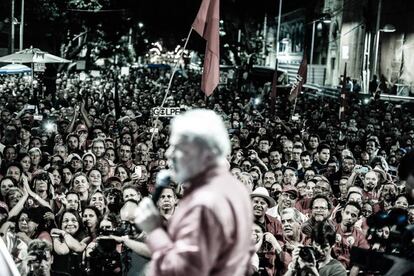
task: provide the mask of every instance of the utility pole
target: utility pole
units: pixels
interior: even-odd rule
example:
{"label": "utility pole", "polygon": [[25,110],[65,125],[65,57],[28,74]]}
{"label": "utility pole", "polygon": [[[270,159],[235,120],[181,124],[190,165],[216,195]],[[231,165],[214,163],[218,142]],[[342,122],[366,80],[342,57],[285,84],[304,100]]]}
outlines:
{"label": "utility pole", "polygon": [[379,42],[380,30],[381,15],[382,5],[382,0],[379,0],[378,5],[377,17],[375,39],[375,44],[374,63],[373,65],[374,67],[372,71],[372,74],[375,75],[379,72],[377,72],[377,67],[379,51],[379,46],[380,40]]}
{"label": "utility pole", "polygon": [[15,5],[15,0],[11,0],[11,15],[10,19],[11,29],[10,49],[10,53],[14,53],[14,49],[15,35],[14,21]]}
{"label": "utility pole", "polygon": [[276,54],[275,71],[273,77],[272,89],[271,94],[271,112],[275,115],[276,110],[275,106],[276,102],[277,89],[278,73],[278,60],[279,48],[280,30],[282,11],[282,6],[283,0],[279,0],[278,19],[277,29],[276,36]]}
{"label": "utility pole", "polygon": [[278,60],[279,48],[280,30],[281,21],[282,11],[282,0],[279,0],[278,18],[277,30],[276,41],[276,71],[278,67]]}
{"label": "utility pole", "polygon": [[24,23],[24,0],[21,0],[21,9],[20,26],[20,34],[19,45],[19,49],[20,51],[23,50],[23,39]]}

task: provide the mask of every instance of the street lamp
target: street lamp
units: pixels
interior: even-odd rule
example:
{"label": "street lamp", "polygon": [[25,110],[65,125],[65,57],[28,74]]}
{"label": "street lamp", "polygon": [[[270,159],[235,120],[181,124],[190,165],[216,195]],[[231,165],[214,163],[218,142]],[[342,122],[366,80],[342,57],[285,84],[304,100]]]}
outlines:
{"label": "street lamp", "polygon": [[15,12],[15,0],[11,0],[11,17],[12,19],[10,23],[11,25],[11,40],[10,44],[11,52],[14,53],[15,43],[15,25],[19,25],[20,23],[19,33],[20,31],[19,38],[19,50],[21,51],[23,48],[23,40],[24,20],[24,0],[21,0],[21,14],[20,21],[19,23],[15,17],[14,18]]}
{"label": "street lamp", "polygon": [[391,33],[396,31],[396,27],[390,24],[386,24],[382,29],[378,29],[376,36],[376,43],[374,61],[374,68],[373,73],[377,75],[378,61],[379,48],[380,34],[382,32],[387,33]]}
{"label": "street lamp", "polygon": [[312,68],[313,63],[314,49],[315,33],[316,23],[322,22],[327,24],[331,23],[331,16],[328,14],[324,14],[319,18],[317,19],[312,22],[312,35],[311,46],[310,61],[309,66],[310,64],[311,68],[312,75],[311,73],[312,78],[312,82],[314,82]]}
{"label": "street lamp", "polygon": [[316,23],[318,22],[322,22],[327,24],[331,23],[331,16],[328,14],[324,14],[326,15],[321,15],[323,16],[317,19],[312,22],[312,35],[311,48],[310,61],[310,65],[314,64],[313,63],[314,44],[315,37],[315,33]]}

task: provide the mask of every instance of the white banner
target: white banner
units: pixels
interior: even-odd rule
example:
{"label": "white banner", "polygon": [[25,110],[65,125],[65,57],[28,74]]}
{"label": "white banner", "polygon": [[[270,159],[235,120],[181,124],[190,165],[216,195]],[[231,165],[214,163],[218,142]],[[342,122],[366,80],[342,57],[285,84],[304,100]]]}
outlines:
{"label": "white banner", "polygon": [[164,117],[173,117],[180,114],[181,112],[181,108],[179,107],[165,107],[161,108],[159,107],[155,107],[151,109],[151,116],[157,117],[155,116]]}

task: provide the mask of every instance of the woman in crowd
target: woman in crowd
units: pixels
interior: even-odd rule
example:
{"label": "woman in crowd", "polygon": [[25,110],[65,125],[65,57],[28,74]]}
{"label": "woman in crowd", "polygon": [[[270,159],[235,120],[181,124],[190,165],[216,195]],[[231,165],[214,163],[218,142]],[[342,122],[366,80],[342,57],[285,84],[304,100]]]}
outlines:
{"label": "woman in crowd", "polygon": [[16,232],[18,237],[28,245],[32,239],[40,239],[52,243],[52,239],[49,233],[50,227],[44,217],[50,210],[44,207],[38,207],[36,208],[32,208],[24,209],[17,217],[17,225]]}
{"label": "woman in crowd", "polygon": [[116,153],[114,148],[112,147],[110,147],[106,149],[104,157],[110,161],[114,164],[118,163],[116,161]]}
{"label": "woman in crowd", "polygon": [[91,242],[95,240],[98,236],[99,226],[103,216],[102,215],[100,211],[94,206],[87,206],[84,210],[82,214],[82,220],[85,227],[87,231],[88,236],[91,237]]}
{"label": "woman in crowd", "polygon": [[84,207],[87,205],[89,198],[90,195],[89,190],[90,185],[87,177],[84,173],[80,172],[77,172],[73,177],[73,184],[72,186],[74,191],[79,194],[79,195],[81,202],[81,206]]}
{"label": "woman in crowd", "polygon": [[93,193],[96,191],[102,190],[102,176],[100,171],[95,167],[91,169],[87,174],[90,185],[89,190],[92,194]]}
{"label": "woman in crowd", "polygon": [[52,181],[50,177],[48,172],[44,171],[42,171],[35,174],[33,174],[33,176],[31,188],[40,198],[42,200],[46,202],[51,206],[53,205],[54,191]]}
{"label": "woman in crowd", "polygon": [[123,182],[127,179],[129,179],[131,175],[130,174],[129,169],[122,165],[118,165],[115,169],[115,176],[119,177],[122,182]]}
{"label": "woman in crowd", "polygon": [[72,275],[82,275],[82,254],[86,246],[90,239],[85,233],[82,221],[77,212],[70,210],[64,211],[58,224],[58,228],[53,228],[51,231],[51,235],[53,239],[54,259],[52,269],[55,271]]}
{"label": "woman in crowd", "polygon": [[6,196],[9,190],[12,188],[17,186],[16,180],[8,175],[0,180],[0,201],[6,202]]}
{"label": "woman in crowd", "polygon": [[82,157],[83,165],[83,171],[84,173],[88,173],[96,164],[96,158],[94,154],[90,152],[86,152]]}
{"label": "woman in crowd", "polygon": [[97,191],[90,195],[89,207],[90,206],[94,206],[100,212],[102,216],[106,215],[107,211],[107,205],[106,198],[103,193],[104,192],[98,191]]}
{"label": "woman in crowd", "polygon": [[31,163],[31,158],[29,154],[27,153],[22,153],[18,158],[19,161],[20,159],[20,164],[22,168],[22,171],[27,174],[30,173],[30,169],[32,164]]}
{"label": "woman in crowd", "polygon": [[71,187],[72,182],[73,178],[73,173],[71,167],[67,165],[66,165],[62,167],[63,185],[64,185],[66,189],[70,189]]}

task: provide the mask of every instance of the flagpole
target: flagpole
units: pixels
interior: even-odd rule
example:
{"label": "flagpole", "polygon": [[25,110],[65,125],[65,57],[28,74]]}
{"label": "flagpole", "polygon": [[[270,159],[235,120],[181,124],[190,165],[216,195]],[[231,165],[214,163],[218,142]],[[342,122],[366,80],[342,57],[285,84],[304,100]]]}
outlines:
{"label": "flagpole", "polygon": [[292,115],[289,121],[290,121],[293,116],[294,116],[297,102],[297,98],[299,97],[296,97],[295,100],[292,112]]}
{"label": "flagpole", "polygon": [[[180,55],[175,64],[169,81],[163,100],[159,108],[163,108],[163,107],[165,103],[175,74],[179,65],[180,61],[183,56],[185,51],[190,37],[193,29],[193,27],[191,27],[186,39],[186,40]],[[158,121],[160,115],[159,111],[154,120],[154,128],[156,127],[155,122]],[[152,132],[151,138],[150,141],[152,143],[155,132]]]}
{"label": "flagpole", "polygon": [[273,78],[272,90],[271,95],[271,110],[274,116],[276,113],[275,103],[277,94],[276,93],[277,89],[278,73],[278,62],[279,48],[280,30],[282,11],[282,6],[283,0],[279,0],[278,19],[276,37],[276,55],[275,70]]}

